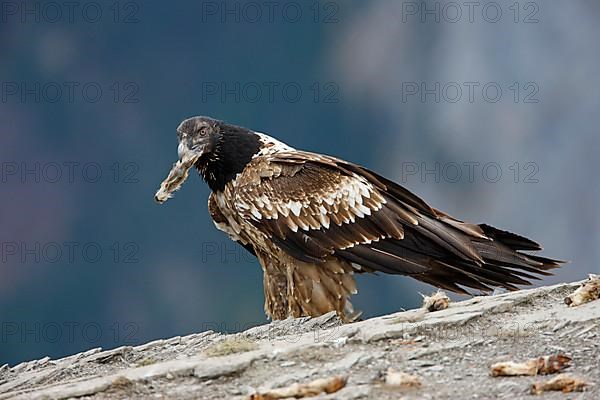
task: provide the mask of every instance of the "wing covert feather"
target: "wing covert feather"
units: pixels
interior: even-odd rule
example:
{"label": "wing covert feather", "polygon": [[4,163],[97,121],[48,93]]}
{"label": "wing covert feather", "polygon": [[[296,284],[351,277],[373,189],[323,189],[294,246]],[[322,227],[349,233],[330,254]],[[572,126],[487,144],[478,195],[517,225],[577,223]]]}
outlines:
{"label": "wing covert feather", "polygon": [[559,266],[557,261],[519,253],[518,249],[535,249],[537,244],[525,238],[487,226],[465,223],[431,207],[418,197],[399,185],[364,168],[332,157],[301,151],[290,151],[255,157],[238,179],[234,194],[236,211],[288,254],[304,262],[325,262],[332,254],[361,267],[360,271],[410,275],[414,278],[459,292],[464,292],[461,286],[487,291],[495,285],[513,290],[516,284],[528,283],[524,278],[537,278],[527,272],[545,275],[547,270]]}

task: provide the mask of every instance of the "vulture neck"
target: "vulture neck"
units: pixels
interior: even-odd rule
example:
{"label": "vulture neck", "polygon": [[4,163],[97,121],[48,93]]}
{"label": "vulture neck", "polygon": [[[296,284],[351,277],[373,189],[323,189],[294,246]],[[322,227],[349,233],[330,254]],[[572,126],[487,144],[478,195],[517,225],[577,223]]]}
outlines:
{"label": "vulture neck", "polygon": [[200,158],[196,164],[198,170],[213,192],[219,192],[223,191],[227,183],[235,179],[236,175],[244,170],[247,164],[251,161],[253,156],[260,150],[261,144],[259,136],[247,129],[230,125],[224,125],[221,129],[220,135],[211,152]]}

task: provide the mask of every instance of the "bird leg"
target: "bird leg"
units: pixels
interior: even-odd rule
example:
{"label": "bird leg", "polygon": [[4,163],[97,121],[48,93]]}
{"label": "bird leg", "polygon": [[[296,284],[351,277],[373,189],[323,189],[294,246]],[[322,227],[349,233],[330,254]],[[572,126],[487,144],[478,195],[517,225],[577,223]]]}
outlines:
{"label": "bird leg", "polygon": [[277,261],[265,253],[261,252],[256,253],[262,267],[264,275],[263,279],[265,300],[264,309],[267,315],[274,320],[286,319],[288,316],[288,284],[285,271]]}
{"label": "bird leg", "polygon": [[285,319],[289,317],[297,318],[307,316],[316,317],[335,310],[342,320],[349,322],[356,320],[360,314],[354,311],[348,297],[357,292],[352,272],[352,268],[349,264],[330,259],[327,263],[319,265],[297,261],[284,254],[280,253],[275,257],[259,251],[257,254],[264,273],[265,312],[274,320]]}

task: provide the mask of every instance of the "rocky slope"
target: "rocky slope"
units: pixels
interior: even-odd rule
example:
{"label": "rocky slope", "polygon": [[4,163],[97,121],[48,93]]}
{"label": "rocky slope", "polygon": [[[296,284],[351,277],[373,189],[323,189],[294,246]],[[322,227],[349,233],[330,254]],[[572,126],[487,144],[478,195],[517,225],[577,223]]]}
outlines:
{"label": "rocky slope", "polygon": [[[278,321],[234,335],[206,332],[147,343],[137,347],[122,347],[106,351],[95,349],[58,360],[42,359],[0,369],[0,399],[123,399],[134,398],[221,399],[278,398],[255,395],[297,383],[302,384],[322,378],[340,377],[346,385],[334,393],[317,395],[317,399],[349,399],[370,398],[379,399],[536,398],[529,394],[532,383],[548,380],[553,376],[491,377],[490,366],[498,361],[523,361],[530,358],[561,353],[571,357],[571,366],[564,371],[577,376],[588,383],[584,392],[569,393],[551,392],[543,395],[545,399],[600,399],[600,367],[600,300],[569,308],[563,299],[581,284],[570,283],[485,297],[477,297],[450,305],[447,309],[439,311],[411,310],[344,325],[331,313],[318,318]],[[416,376],[421,385],[391,386],[385,383],[389,368]]]}

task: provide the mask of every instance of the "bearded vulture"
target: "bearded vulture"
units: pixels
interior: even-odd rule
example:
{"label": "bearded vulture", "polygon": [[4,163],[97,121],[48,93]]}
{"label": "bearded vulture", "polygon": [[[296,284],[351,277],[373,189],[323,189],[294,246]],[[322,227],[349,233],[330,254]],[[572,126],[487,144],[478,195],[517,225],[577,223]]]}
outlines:
{"label": "bearded vulture", "polygon": [[517,285],[530,285],[529,279],[539,279],[538,275],[552,275],[548,272],[563,262],[522,252],[541,250],[541,246],[532,240],[485,224],[476,225],[458,220],[430,206],[420,198],[401,186],[361,166],[329,156],[297,150],[267,135],[206,117],[193,117],[182,122],[177,129],[179,158],[155,195],[156,202],[163,203],[183,184],[191,168],[195,166],[212,191],[208,200],[208,210],[216,226],[258,258],[264,272],[265,313],[273,319],[306,316],[318,316],[333,310],[345,320],[354,320],[357,315],[348,298],[357,292],[353,274],[371,272],[405,275],[447,290],[466,294],[468,288],[484,293],[490,292],[494,287],[517,290]]}

